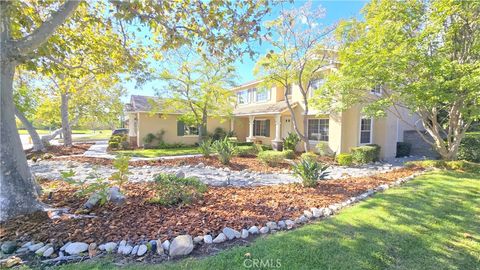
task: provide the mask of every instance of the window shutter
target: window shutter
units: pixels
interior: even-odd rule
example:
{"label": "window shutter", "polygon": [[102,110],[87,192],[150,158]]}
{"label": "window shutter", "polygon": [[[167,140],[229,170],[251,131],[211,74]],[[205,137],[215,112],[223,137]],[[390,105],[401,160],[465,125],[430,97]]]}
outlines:
{"label": "window shutter", "polygon": [[254,120],[253,123],[253,136],[256,136],[256,124],[257,120]]}
{"label": "window shutter", "polygon": [[184,131],[185,133],[184,127],[184,123],[181,121],[177,121],[177,136],[184,136]]}
{"label": "window shutter", "polygon": [[266,132],[265,130],[266,137],[270,137],[270,120],[266,120],[265,122],[265,126]]}

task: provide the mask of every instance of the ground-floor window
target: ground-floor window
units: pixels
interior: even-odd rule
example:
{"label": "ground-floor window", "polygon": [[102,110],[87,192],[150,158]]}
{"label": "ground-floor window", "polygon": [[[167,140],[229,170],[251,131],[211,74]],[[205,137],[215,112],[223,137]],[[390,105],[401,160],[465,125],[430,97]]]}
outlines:
{"label": "ground-floor window", "polygon": [[193,135],[199,135],[199,131],[198,127],[194,126],[190,126],[181,121],[178,121],[177,124],[177,134],[178,136]]}
{"label": "ground-floor window", "polygon": [[254,136],[260,136],[269,137],[270,124],[270,120],[254,120]]}
{"label": "ground-floor window", "polygon": [[329,119],[309,119],[308,122],[308,138],[309,140],[318,141],[328,141],[329,139]]}
{"label": "ground-floor window", "polygon": [[372,131],[372,119],[370,118],[362,118],[360,124],[360,144],[367,144],[371,143]]}

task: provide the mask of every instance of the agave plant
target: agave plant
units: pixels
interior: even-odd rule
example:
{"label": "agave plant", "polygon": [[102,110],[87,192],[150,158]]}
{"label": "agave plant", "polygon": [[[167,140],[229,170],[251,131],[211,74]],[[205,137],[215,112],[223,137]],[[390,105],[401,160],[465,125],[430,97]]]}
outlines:
{"label": "agave plant", "polygon": [[315,187],[318,180],[324,179],[330,173],[326,172],[328,166],[319,163],[313,160],[309,159],[302,159],[297,163],[293,164],[292,167],[294,174],[302,179],[302,182],[305,187]]}

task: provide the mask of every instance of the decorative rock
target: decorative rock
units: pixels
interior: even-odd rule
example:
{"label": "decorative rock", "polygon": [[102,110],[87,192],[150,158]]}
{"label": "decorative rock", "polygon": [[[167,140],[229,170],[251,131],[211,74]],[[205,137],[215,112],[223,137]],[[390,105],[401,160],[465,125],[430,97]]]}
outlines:
{"label": "decorative rock", "polygon": [[242,229],[241,234],[241,238],[244,239],[248,238],[249,234],[248,230],[244,229]]}
{"label": "decorative rock", "polygon": [[249,228],[248,231],[250,234],[258,234],[259,232],[259,230],[257,226],[253,226]]}
{"label": "decorative rock", "polygon": [[163,249],[166,251],[168,251],[170,246],[170,242],[169,240],[165,240],[162,244]]}
{"label": "decorative rock", "polygon": [[99,250],[104,251],[105,251],[105,244],[101,244],[100,246],[99,244]]}
{"label": "decorative rock", "polygon": [[185,173],[183,171],[179,171],[174,175],[178,178],[185,178]]}
{"label": "decorative rock", "polygon": [[277,228],[278,227],[276,222],[267,222],[266,224],[266,228],[267,226],[269,230],[276,230]]}
{"label": "decorative rock", "polygon": [[40,243],[34,244],[28,247],[31,252],[35,252],[36,251],[45,245],[41,242]]}
{"label": "decorative rock", "polygon": [[311,210],[313,217],[317,218],[321,217],[323,213],[322,212],[320,209],[316,208],[311,208]]}
{"label": "decorative rock", "polygon": [[172,257],[182,256],[187,255],[191,253],[194,247],[192,237],[189,235],[181,235],[174,238],[170,246],[169,255]]}
{"label": "decorative rock", "polygon": [[311,219],[313,216],[312,212],[308,211],[309,210],[304,210],[304,216],[309,219]]}
{"label": "decorative rock", "polygon": [[302,215],[296,219],[295,220],[294,222],[297,224],[307,223],[305,222],[307,222],[307,218],[303,215]]}
{"label": "decorative rock", "polygon": [[52,246],[47,244],[36,251],[35,252],[36,255],[41,256],[42,256],[47,249],[51,247]]}
{"label": "decorative rock", "polygon": [[123,254],[123,250],[126,245],[126,240],[122,240],[119,244],[117,251],[118,254]]}
{"label": "decorative rock", "polygon": [[30,241],[26,243],[21,246],[21,248],[27,248],[33,244],[34,243]]}
{"label": "decorative rock", "polygon": [[157,240],[150,240],[149,242],[151,249],[151,251],[155,253],[157,249]]}
{"label": "decorative rock", "polygon": [[105,251],[107,251],[109,253],[113,252],[117,246],[117,243],[113,242],[109,242],[105,244]]}
{"label": "decorative rock", "polygon": [[287,229],[291,229],[295,226],[295,222],[291,220],[286,220],[285,222]]}
{"label": "decorative rock", "polygon": [[213,240],[211,235],[205,235],[203,238],[204,243],[209,244],[213,243]]}
{"label": "decorative rock", "polygon": [[88,253],[90,258],[92,258],[96,256],[97,254],[97,244],[95,243],[90,243],[88,247]]}
{"label": "decorative rock", "polygon": [[124,202],[125,201],[125,197],[120,191],[119,187],[113,187],[109,188],[107,197],[109,201],[114,203],[116,204],[120,204]]}
{"label": "decorative rock", "polygon": [[98,203],[101,199],[101,195],[97,193],[93,193],[89,198],[85,204],[84,203],[84,208],[89,209],[91,209],[98,204]]}
{"label": "decorative rock", "polygon": [[282,220],[278,222],[278,225],[279,229],[285,229],[286,228],[286,224],[285,221]]}
{"label": "decorative rock", "polygon": [[[231,228],[227,227],[225,227],[222,231],[229,240],[231,240],[237,237],[235,236],[239,234],[240,234],[239,232]],[[238,234],[236,234],[237,232]]]}
{"label": "decorative rock", "polygon": [[220,233],[214,240],[213,238],[213,243],[221,243],[227,240],[227,238],[224,233]]}
{"label": "decorative rock", "polygon": [[4,254],[10,254],[14,252],[16,250],[17,246],[17,245],[15,241],[7,241],[3,243],[0,248],[1,250]]}
{"label": "decorative rock", "polygon": [[268,227],[263,227],[258,231],[262,234],[264,234],[268,233],[269,229]]}
{"label": "decorative rock", "polygon": [[54,250],[54,249],[53,247],[49,247],[49,248],[44,251],[46,252],[43,252],[43,257],[49,257],[53,254]]}
{"label": "decorative rock", "polygon": [[146,253],[148,249],[146,245],[143,244],[138,247],[137,256],[142,256],[146,254],[144,253]]}
{"label": "decorative rock", "polygon": [[88,250],[88,244],[81,242],[74,242],[67,246],[66,250],[64,251],[71,255],[75,255],[79,254]]}
{"label": "decorative rock", "polygon": [[132,250],[131,253],[131,255],[136,255],[138,251],[139,247],[139,245],[135,245]]}
{"label": "decorative rock", "polygon": [[205,166],[205,164],[201,162],[200,163],[199,162],[197,166],[196,164],[196,168],[204,168]]}
{"label": "decorative rock", "polygon": [[164,254],[164,248],[162,247],[162,243],[160,239],[156,240],[156,250],[157,254],[162,255]]}
{"label": "decorative rock", "polygon": [[332,215],[333,211],[329,208],[323,208],[323,216],[327,217],[331,215]]}
{"label": "decorative rock", "polygon": [[69,245],[73,242],[68,242],[60,248],[60,251],[64,251],[66,248],[67,246],[68,248],[68,244]]}
{"label": "decorative rock", "polygon": [[377,189],[380,191],[383,191],[388,189],[390,187],[386,184],[382,184],[384,185],[380,185]]}
{"label": "decorative rock", "polygon": [[193,242],[196,244],[201,243],[203,240],[203,236],[195,236],[197,237],[193,238]]}
{"label": "decorative rock", "polygon": [[130,245],[127,245],[123,247],[123,251],[122,253],[123,255],[127,255],[131,254],[131,253],[133,249],[134,248]]}
{"label": "decorative rock", "polygon": [[22,247],[18,249],[14,252],[17,254],[24,254],[29,252],[29,251],[28,247]]}

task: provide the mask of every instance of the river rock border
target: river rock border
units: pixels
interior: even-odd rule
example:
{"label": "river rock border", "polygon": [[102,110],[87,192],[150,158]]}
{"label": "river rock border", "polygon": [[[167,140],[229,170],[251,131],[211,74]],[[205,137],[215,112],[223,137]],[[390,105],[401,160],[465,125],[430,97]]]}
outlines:
{"label": "river rock border", "polygon": [[50,264],[56,264],[64,262],[82,260],[88,257],[92,258],[101,254],[117,253],[125,256],[140,257],[144,256],[150,253],[161,256],[173,258],[185,256],[191,253],[194,249],[196,245],[206,245],[217,244],[236,239],[245,239],[252,235],[273,233],[280,230],[289,230],[318,219],[326,218],[336,213],[343,208],[364,200],[378,192],[382,192],[392,187],[398,186],[405,182],[409,181],[425,173],[430,170],[424,170],[403,178],[400,178],[389,184],[383,184],[373,189],[370,189],[360,195],[352,197],[342,202],[333,204],[323,208],[312,208],[304,210],[304,214],[292,220],[269,221],[261,227],[253,226],[239,231],[226,227],[217,235],[203,235],[194,237],[190,235],[180,235],[172,239],[163,241],[155,239],[138,243],[130,243],[125,240],[118,242],[109,242],[98,245],[95,243],[88,244],[83,242],[69,242],[61,247],[59,250],[55,250],[55,246],[51,243],[45,244],[41,242],[26,242],[17,249],[17,241],[5,241],[0,246],[3,253],[8,254],[14,253],[18,255],[31,253],[44,258],[41,263]]}

